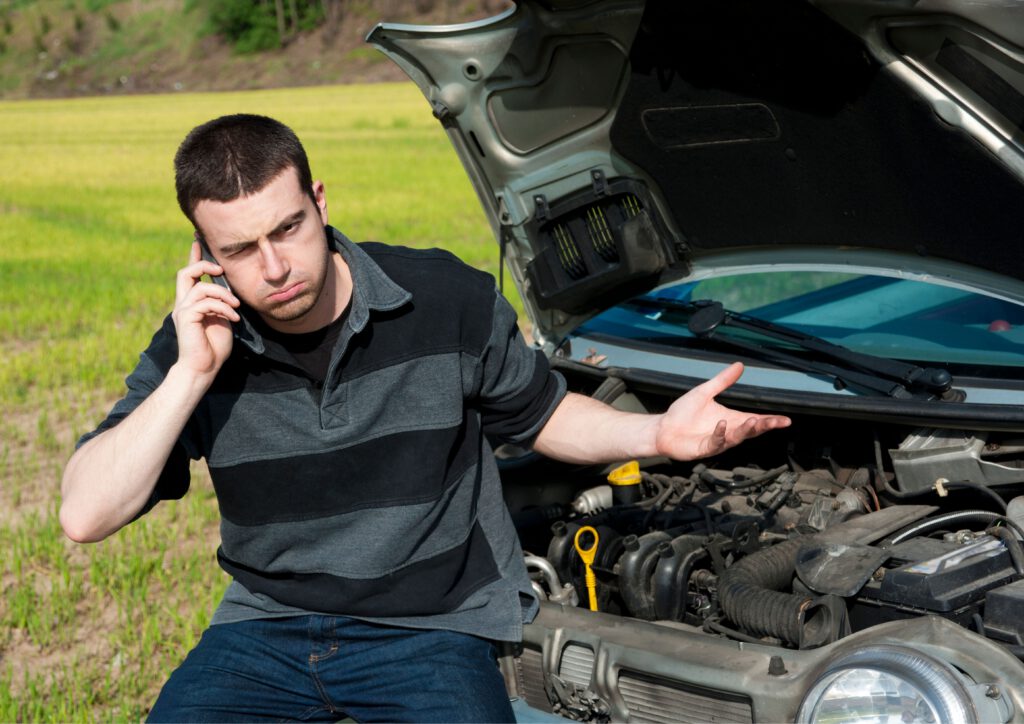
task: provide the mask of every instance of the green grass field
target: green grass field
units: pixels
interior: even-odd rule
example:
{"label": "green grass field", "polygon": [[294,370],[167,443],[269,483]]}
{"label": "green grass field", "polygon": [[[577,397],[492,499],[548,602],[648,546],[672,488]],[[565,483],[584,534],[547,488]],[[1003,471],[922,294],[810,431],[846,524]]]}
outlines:
{"label": "green grass field", "polygon": [[100,545],[78,546],[64,539],[56,518],[61,470],[79,435],[95,426],[123,388],[123,380],[172,304],[174,271],[186,262],[192,231],[175,205],[171,162],[178,143],[192,126],[223,113],[254,112],[274,116],[293,127],[306,144],[315,176],[326,183],[331,221],[353,238],[450,249],[474,265],[496,274],[498,253],[472,188],[427,104],[412,83],[200,95],[151,96],[0,103],[0,545],[0,721],[136,720],[143,717],[165,678],[198,638],[228,581],[215,564],[218,512],[204,466],[195,466],[192,490],[182,502],[166,503]]}

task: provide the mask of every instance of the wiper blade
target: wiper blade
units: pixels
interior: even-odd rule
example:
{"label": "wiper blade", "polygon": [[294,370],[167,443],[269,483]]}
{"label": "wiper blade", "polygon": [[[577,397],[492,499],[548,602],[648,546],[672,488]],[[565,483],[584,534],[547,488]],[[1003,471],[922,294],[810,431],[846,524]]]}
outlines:
{"label": "wiper blade", "polygon": [[[857,352],[815,336],[806,334],[796,330],[725,309],[721,303],[713,300],[700,300],[692,302],[677,302],[673,300],[645,298],[636,302],[642,305],[653,301],[661,307],[690,313],[687,325],[690,332],[699,338],[712,339],[746,351],[754,356],[793,368],[831,376],[839,389],[849,386],[879,393],[898,399],[933,398],[949,398],[952,390],[952,375],[942,368],[923,368],[907,363]],[[832,360],[839,364],[800,357],[779,349],[725,336],[715,336],[721,326],[732,326],[784,341]]]}

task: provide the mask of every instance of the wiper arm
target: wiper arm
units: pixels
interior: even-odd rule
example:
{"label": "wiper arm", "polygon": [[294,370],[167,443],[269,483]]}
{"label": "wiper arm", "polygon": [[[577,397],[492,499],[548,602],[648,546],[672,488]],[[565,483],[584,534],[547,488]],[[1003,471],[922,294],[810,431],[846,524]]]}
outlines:
{"label": "wiper arm", "polygon": [[[687,303],[658,299],[657,303],[666,307],[691,313],[687,325],[690,332],[699,338],[712,339],[742,349],[756,356],[791,367],[832,377],[837,387],[853,386],[900,399],[948,397],[952,387],[952,377],[948,371],[938,368],[924,368],[894,360],[856,352],[818,337],[806,334],[790,328],[724,309],[720,301],[702,300]],[[716,331],[723,325],[754,331],[760,334],[787,342],[835,361],[839,365],[828,362],[805,359],[781,350],[725,336],[715,336]]]}

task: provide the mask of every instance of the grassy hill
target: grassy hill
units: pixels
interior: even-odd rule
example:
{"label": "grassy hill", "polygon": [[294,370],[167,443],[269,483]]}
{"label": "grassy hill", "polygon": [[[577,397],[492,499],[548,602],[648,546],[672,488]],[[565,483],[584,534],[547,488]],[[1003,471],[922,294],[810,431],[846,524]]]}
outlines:
{"label": "grassy hill", "polygon": [[503,0],[321,0],[326,11],[314,28],[292,33],[277,48],[257,53],[240,53],[211,23],[212,0],[0,0],[0,99],[40,98],[114,94],[213,91],[397,80],[406,80],[399,70],[362,39],[378,21],[432,24],[463,22],[494,15],[510,3]]}

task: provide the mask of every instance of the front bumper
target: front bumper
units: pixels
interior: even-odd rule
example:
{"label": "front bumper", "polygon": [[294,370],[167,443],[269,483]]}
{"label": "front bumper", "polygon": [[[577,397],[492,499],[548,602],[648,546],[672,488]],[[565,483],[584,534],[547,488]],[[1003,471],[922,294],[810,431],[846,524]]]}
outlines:
{"label": "front bumper", "polygon": [[1000,647],[942,618],[928,617],[881,624],[817,649],[797,650],[726,640],[679,623],[652,623],[543,602],[537,620],[525,627],[523,646],[514,658],[506,657],[502,664],[511,695],[523,698],[532,708],[592,721],[704,722],[796,721],[802,699],[835,658],[872,644],[897,644],[955,666],[966,677],[981,720],[1024,721],[1024,665]]}

